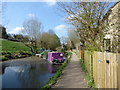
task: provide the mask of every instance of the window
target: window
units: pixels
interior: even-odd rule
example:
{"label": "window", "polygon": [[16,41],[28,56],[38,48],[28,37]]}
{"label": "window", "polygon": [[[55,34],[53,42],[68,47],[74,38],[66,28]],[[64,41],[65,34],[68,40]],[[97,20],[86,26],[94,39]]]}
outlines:
{"label": "window", "polygon": [[104,47],[105,51],[110,52],[110,39],[104,39]]}

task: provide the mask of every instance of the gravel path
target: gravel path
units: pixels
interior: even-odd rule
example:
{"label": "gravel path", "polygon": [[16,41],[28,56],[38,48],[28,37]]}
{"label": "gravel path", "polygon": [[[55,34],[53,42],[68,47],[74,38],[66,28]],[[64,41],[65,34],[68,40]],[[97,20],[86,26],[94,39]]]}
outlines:
{"label": "gravel path", "polygon": [[67,67],[66,67],[62,76],[61,76],[57,82],[53,87],[54,88],[87,88],[87,83],[84,78],[84,71],[83,73],[80,65],[79,59],[75,53],[73,53],[71,60]]}

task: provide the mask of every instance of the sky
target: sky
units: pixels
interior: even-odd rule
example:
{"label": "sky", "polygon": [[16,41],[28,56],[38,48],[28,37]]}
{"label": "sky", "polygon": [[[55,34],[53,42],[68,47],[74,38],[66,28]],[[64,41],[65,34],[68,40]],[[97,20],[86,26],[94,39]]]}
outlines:
{"label": "sky", "polygon": [[8,2],[4,3],[5,7],[3,15],[4,16],[3,25],[7,28],[7,32],[13,34],[19,34],[23,28],[23,22],[27,19],[31,17],[37,17],[40,22],[42,23],[44,28],[43,29],[44,32],[48,31],[49,29],[53,29],[57,35],[61,38],[62,37],[67,37],[67,27],[70,25],[67,25],[64,21],[64,17],[63,17],[59,15],[57,9],[58,11],[57,7],[58,7],[56,3],[57,2]]}
{"label": "sky", "polygon": [[[68,37],[67,30],[68,30],[67,28],[71,26],[67,24],[66,24],[64,20],[64,13],[63,16],[61,16],[59,16],[63,14],[61,13],[63,12],[58,12],[58,7],[56,3],[56,0],[43,0],[46,2],[6,2],[2,4],[4,4],[3,17],[4,17],[3,24],[7,29],[7,32],[13,34],[19,34],[23,28],[23,22],[27,19],[31,17],[37,17],[39,21],[43,24],[44,28],[43,31],[45,32],[49,30],[49,29],[53,29],[56,34],[61,38],[62,37]],[[58,14],[60,13],[60,15]]]}

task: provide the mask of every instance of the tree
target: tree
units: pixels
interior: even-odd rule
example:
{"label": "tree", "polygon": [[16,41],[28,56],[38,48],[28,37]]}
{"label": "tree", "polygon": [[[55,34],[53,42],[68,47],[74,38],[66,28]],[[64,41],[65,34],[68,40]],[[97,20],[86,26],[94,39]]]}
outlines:
{"label": "tree", "polygon": [[51,37],[50,42],[50,49],[54,50],[61,45],[59,37],[55,34],[54,34],[49,37]]}
{"label": "tree", "polygon": [[39,41],[40,41],[42,49],[43,48],[48,49],[49,47],[49,40],[50,42],[49,38],[50,40],[50,36],[47,32],[43,32],[45,33],[42,33],[42,35]]}
{"label": "tree", "polygon": [[13,35],[14,39],[15,39],[21,42],[22,40],[23,42],[23,38],[24,36],[20,34],[15,35],[17,34],[15,34]]}
{"label": "tree", "polygon": [[49,31],[48,29],[48,33],[51,35],[54,35],[56,33],[51,29]]}
{"label": "tree", "polygon": [[68,30],[69,43],[71,45],[67,45],[71,47],[71,48],[75,48],[75,44],[79,43],[80,42],[79,38],[80,39],[79,33],[76,32],[75,29],[72,29]]}
{"label": "tree", "polygon": [[27,36],[25,36],[21,34],[14,34],[13,36],[15,40],[19,41],[20,42],[28,42],[29,41],[29,37]]}
{"label": "tree", "polygon": [[25,46],[26,45],[31,48],[31,52],[34,54],[37,53],[37,48],[39,44],[38,43],[38,39],[41,35],[41,34],[43,27],[41,22],[39,21],[38,20],[36,17],[32,17],[24,21],[23,25],[24,31],[23,29],[23,34],[28,36],[29,38],[29,42],[25,42]]}
{"label": "tree", "polygon": [[61,37],[61,43],[63,44],[67,44],[68,38],[69,37]]}
{"label": "tree", "polygon": [[49,32],[44,32],[41,37],[39,41],[41,42],[41,47],[48,49],[54,50],[58,47],[60,46],[60,40],[56,34],[52,34],[50,33],[49,35]]}
{"label": "tree", "polygon": [[6,11],[7,3],[1,0],[0,3],[0,25],[7,26],[5,25],[9,22],[6,22],[6,18],[5,13],[7,10]]}
{"label": "tree", "polygon": [[103,45],[103,39],[105,35],[105,32],[107,32],[105,28],[105,25],[103,25],[103,18],[107,11],[108,11],[110,3],[106,2],[71,2],[65,3],[67,2],[63,3],[65,2],[59,2],[58,5],[64,13],[65,11],[66,17],[67,15],[66,19],[67,19],[66,21],[71,24],[75,27],[80,36],[80,40],[87,49],[93,49],[99,51],[103,51],[103,48],[101,48]]}

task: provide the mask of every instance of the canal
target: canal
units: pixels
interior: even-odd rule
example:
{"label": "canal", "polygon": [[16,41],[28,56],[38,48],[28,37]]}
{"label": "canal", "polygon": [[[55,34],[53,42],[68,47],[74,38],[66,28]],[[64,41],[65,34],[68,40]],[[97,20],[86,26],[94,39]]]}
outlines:
{"label": "canal", "polygon": [[54,76],[55,72],[58,70],[59,66],[57,65],[52,65],[45,60],[43,59],[38,58],[40,57],[30,57],[21,59],[17,60],[19,59],[8,61],[6,61],[2,63],[0,63],[1,66],[2,64],[2,73],[0,73],[0,78],[2,78],[2,88],[40,88],[45,85],[52,76]]}

